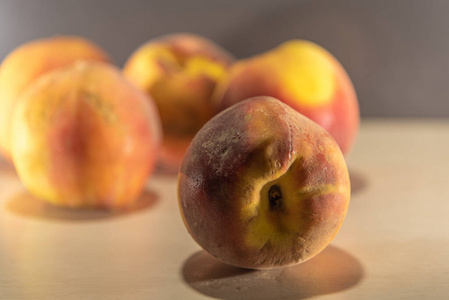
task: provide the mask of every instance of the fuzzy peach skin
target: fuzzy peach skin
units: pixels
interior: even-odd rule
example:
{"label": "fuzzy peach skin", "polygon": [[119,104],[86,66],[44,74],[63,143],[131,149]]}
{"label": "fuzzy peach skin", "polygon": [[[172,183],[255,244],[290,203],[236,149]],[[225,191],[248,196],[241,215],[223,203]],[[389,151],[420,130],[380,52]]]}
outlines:
{"label": "fuzzy peach skin", "polygon": [[90,41],[80,37],[70,36],[56,36],[50,38],[40,39],[29,42],[20,46],[11,52],[3,61],[0,67],[0,151],[7,161],[11,161],[10,145],[10,120],[14,105],[18,97],[25,87],[38,77],[46,72],[69,64],[79,59],[109,62],[108,55],[101,49]]}
{"label": "fuzzy peach skin", "polygon": [[205,125],[193,140],[186,154],[179,173],[178,190],[179,205],[184,222],[189,232],[196,242],[212,255],[226,263],[240,267],[257,269],[281,267],[306,261],[324,249],[332,240],[341,226],[346,214],[350,198],[350,182],[344,158],[337,144],[324,129],[280,101],[271,97],[263,96],[240,102],[216,116]]}
{"label": "fuzzy peach skin", "polygon": [[359,126],[359,108],[355,90],[348,75],[342,66],[333,55],[318,45],[308,41],[300,40],[293,40],[284,43],[271,51],[237,62],[231,69],[227,78],[221,82],[216,91],[215,100],[219,110],[224,109],[240,101],[254,96],[265,95],[277,98],[317,123],[327,130],[337,142],[345,155],[349,153],[355,141]]}
{"label": "fuzzy peach skin", "polygon": [[156,102],[161,118],[164,136],[163,146],[160,158],[160,167],[162,171],[173,173],[177,172],[187,147],[196,133],[215,113],[211,98],[217,83],[226,73],[229,66],[234,60],[230,54],[211,41],[196,35],[183,33],[165,36],[149,41],[134,52],[125,65],[123,71],[126,77],[148,93]]}
{"label": "fuzzy peach skin", "polygon": [[69,66],[49,72],[39,78],[26,88],[17,102],[12,119],[12,136],[11,143],[14,164],[21,180],[31,194],[56,205],[75,208],[103,208],[118,209],[132,204],[140,195],[155,164],[161,132],[160,123],[155,106],[146,95],[125,79],[119,70],[110,65],[96,62],[79,61]]}

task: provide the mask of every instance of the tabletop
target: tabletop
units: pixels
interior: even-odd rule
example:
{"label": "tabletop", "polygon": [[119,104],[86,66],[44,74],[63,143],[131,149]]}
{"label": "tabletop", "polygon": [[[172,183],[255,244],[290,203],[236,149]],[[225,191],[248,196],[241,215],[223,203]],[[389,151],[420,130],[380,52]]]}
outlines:
{"label": "tabletop", "polygon": [[153,175],[144,193],[135,206],[123,212],[75,211],[54,207],[30,196],[21,184],[13,168],[0,162],[0,299],[31,299],[35,300],[72,299],[308,299],[447,299],[449,292],[449,120],[427,119],[363,119],[356,145],[347,159],[352,187],[352,195],[348,213],[340,232],[325,250],[307,262],[291,267],[271,270],[253,271],[228,266],[205,253],[190,237],[181,220],[176,197],[176,176]]}

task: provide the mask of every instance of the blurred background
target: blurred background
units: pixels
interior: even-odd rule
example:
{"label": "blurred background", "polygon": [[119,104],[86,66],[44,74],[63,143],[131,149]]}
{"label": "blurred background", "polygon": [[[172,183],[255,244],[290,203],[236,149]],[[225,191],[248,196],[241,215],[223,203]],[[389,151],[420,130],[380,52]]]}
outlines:
{"label": "blurred background", "polygon": [[362,117],[449,117],[449,40],[448,29],[449,1],[445,0],[306,0],[254,0],[250,1],[232,0],[223,1],[203,0],[180,1],[118,0],[0,0],[0,61],[15,47],[30,40],[60,34],[70,34],[84,36],[94,41],[111,54],[120,67],[136,48],[148,40],[164,34],[176,32],[191,32],[210,38],[227,49],[238,58],[244,58],[270,49],[287,40],[297,38],[311,40],[325,47],[337,57],[347,70],[355,85],[359,98]]}

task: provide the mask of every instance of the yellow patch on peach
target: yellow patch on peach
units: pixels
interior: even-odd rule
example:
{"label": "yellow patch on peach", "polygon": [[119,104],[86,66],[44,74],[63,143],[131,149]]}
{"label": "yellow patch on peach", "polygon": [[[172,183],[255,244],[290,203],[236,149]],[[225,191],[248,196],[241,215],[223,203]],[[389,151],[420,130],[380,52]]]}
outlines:
{"label": "yellow patch on peach", "polygon": [[[29,130],[29,126],[27,122],[17,122],[14,132],[15,142],[14,151],[18,157],[22,157],[21,165],[26,163],[30,174],[39,174],[40,170],[47,170],[49,163],[49,156],[44,157],[44,156],[37,160],[27,160],[24,155],[29,151],[33,152],[37,152],[45,146],[44,141],[44,136]],[[35,196],[41,199],[46,199],[53,204],[57,204],[57,196],[48,177],[46,176],[33,176],[34,185],[38,188],[35,191]],[[20,113],[24,109],[22,105],[18,105],[16,110]],[[28,118],[32,119],[35,117],[28,114]],[[33,139],[33,143],[29,142]]]}
{"label": "yellow patch on peach", "polygon": [[150,92],[153,85],[158,81],[164,78],[168,72],[171,76],[199,77],[206,76],[214,80],[219,80],[224,76],[226,67],[221,63],[199,55],[188,56],[178,55],[164,45],[159,45],[147,44],[140,48],[129,60],[123,72],[129,79],[145,90]]}
{"label": "yellow patch on peach", "polygon": [[[301,105],[316,106],[327,104],[332,100],[336,88],[335,69],[326,51],[315,44],[305,41],[293,41],[283,44],[277,49],[278,53],[268,54],[276,66],[276,69],[282,68],[278,73],[279,79],[285,86],[287,93]],[[289,64],[284,64],[279,60],[286,60],[290,62]]]}
{"label": "yellow patch on peach", "polygon": [[[147,91],[163,72],[162,65],[177,65],[176,58],[171,51],[160,45],[158,46],[144,45],[128,60],[127,65],[123,72],[126,77],[141,88]],[[160,60],[161,65],[156,64]]]}
{"label": "yellow patch on peach", "polygon": [[[308,224],[304,221],[299,227],[297,223],[302,221],[297,216],[301,216],[301,212],[307,210],[300,205],[312,197],[317,197],[332,194],[332,195],[339,194],[349,197],[348,190],[340,186],[326,184],[307,186],[295,190],[297,183],[291,173],[292,167],[285,173],[281,172],[265,180],[271,180],[263,186],[257,185],[255,189],[260,191],[260,195],[252,200],[252,202],[242,208],[241,215],[242,219],[248,224],[246,231],[246,241],[248,246],[258,249],[262,248],[268,241],[273,245],[287,245],[292,235],[300,234],[302,232],[306,232]],[[283,207],[284,213],[274,215],[270,212],[268,195],[270,194],[269,188],[275,185],[281,187],[283,192]]]}

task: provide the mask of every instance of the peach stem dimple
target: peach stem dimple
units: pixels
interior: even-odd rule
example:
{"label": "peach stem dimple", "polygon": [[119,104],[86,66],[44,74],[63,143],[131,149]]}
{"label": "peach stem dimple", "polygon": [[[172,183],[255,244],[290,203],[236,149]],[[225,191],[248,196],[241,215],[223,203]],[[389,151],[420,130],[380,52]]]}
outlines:
{"label": "peach stem dimple", "polygon": [[269,206],[270,211],[279,210],[282,204],[282,195],[280,187],[277,185],[272,185],[269,190],[268,192]]}

